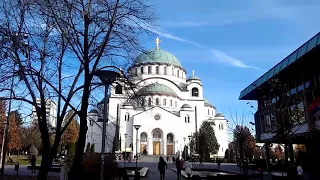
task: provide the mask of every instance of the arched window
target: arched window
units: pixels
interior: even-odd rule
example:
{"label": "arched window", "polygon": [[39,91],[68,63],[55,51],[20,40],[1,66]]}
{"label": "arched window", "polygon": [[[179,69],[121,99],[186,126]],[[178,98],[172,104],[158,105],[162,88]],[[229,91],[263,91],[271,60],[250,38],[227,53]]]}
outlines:
{"label": "arched window", "polygon": [[156,74],[159,74],[159,66],[156,66]]}
{"label": "arched window", "polygon": [[115,89],[115,94],[122,94],[122,86],[118,84]]}
{"label": "arched window", "polygon": [[164,74],[167,75],[167,67],[164,67]]}
{"label": "arched window", "polygon": [[135,69],[135,75],[139,74],[138,73],[138,69],[136,67]]}
{"label": "arched window", "polygon": [[149,98],[148,101],[148,105],[151,106],[152,104],[151,98]]}
{"label": "arched window", "polygon": [[179,73],[180,73],[178,69],[177,71],[177,77],[179,77]]}
{"label": "arched window", "polygon": [[221,125],[219,123],[219,131],[221,129]]}
{"label": "arched window", "polygon": [[175,101],[175,106],[177,109],[177,101]]}
{"label": "arched window", "polygon": [[144,68],[142,66],[140,69],[142,75],[144,72],[143,73],[144,69]]}
{"label": "arched window", "polygon": [[166,99],[163,99],[163,105],[166,106]]}
{"label": "arched window", "polygon": [[143,134],[142,132],[140,136],[141,142],[147,142],[147,135],[144,131]]}
{"label": "arched window", "polygon": [[199,92],[198,88],[194,87],[193,89],[192,87],[192,96],[194,97],[198,97],[199,96]]}
{"label": "arched window", "polygon": [[224,128],[222,122],[220,125],[221,130],[225,129]]}
{"label": "arched window", "polygon": [[161,138],[161,133],[157,130],[156,129],[153,133],[153,138]]}
{"label": "arched window", "polygon": [[131,115],[127,113],[125,116],[125,121],[129,121],[130,116]]}
{"label": "arched window", "polygon": [[173,104],[173,101],[171,99],[170,101],[170,105],[172,108]]}
{"label": "arched window", "polygon": [[156,98],[156,105],[159,105],[159,98]]}
{"label": "arched window", "polygon": [[213,109],[212,111],[212,117],[213,115]]}
{"label": "arched window", "polygon": [[172,68],[172,75],[174,75],[174,68]]}
{"label": "arched window", "polygon": [[148,74],[151,74],[151,66],[148,66]]}
{"label": "arched window", "polygon": [[185,117],[185,123],[190,123],[190,117],[191,116],[187,115]]}
{"label": "arched window", "polygon": [[168,135],[167,133],[167,143],[173,143],[173,136],[170,132]]}
{"label": "arched window", "polygon": [[210,115],[210,110],[208,108],[208,115]]}
{"label": "arched window", "polygon": [[141,105],[142,107],[145,106],[145,99],[143,97],[141,100]]}

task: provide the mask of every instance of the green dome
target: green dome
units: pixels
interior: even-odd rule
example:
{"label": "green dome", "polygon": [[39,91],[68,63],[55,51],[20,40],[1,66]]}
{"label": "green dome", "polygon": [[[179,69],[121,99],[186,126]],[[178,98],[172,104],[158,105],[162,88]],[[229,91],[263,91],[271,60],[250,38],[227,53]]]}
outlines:
{"label": "green dome", "polygon": [[171,96],[178,97],[176,93],[169,87],[165,85],[157,83],[155,83],[146,86],[140,89],[136,94],[140,96],[145,95],[166,95]]}
{"label": "green dome", "polygon": [[177,66],[181,67],[181,64],[179,60],[172,54],[166,51],[159,49],[154,49],[156,50],[149,51],[142,53],[135,59],[133,64],[136,65],[140,64],[153,63],[167,64],[170,65]]}
{"label": "green dome", "polygon": [[200,78],[194,75],[190,76],[187,80],[199,80],[200,82]]}
{"label": "green dome", "polygon": [[211,107],[215,109],[215,107],[206,99],[204,99],[204,105],[208,107]]}

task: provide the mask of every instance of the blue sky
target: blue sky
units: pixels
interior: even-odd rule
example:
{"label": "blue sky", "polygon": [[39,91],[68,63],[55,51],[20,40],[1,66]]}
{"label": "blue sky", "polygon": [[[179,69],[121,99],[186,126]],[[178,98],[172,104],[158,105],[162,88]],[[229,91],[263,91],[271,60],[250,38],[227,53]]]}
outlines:
{"label": "blue sky", "polygon": [[[163,0],[159,1],[151,0],[148,2],[154,5],[158,19],[153,31],[158,34],[161,42],[159,47],[172,53],[178,58],[190,76],[193,70],[195,70],[195,74],[200,77],[203,82],[205,90],[205,97],[215,105],[219,111],[223,113],[227,118],[231,118],[229,110],[230,108],[233,114],[236,112],[250,114],[254,111],[247,105],[247,101],[238,101],[240,91],[246,87],[256,79],[318,32],[320,27],[318,20],[320,16],[318,12],[320,9],[320,1],[312,0],[307,1],[291,0],[270,0],[266,1],[260,0],[244,0],[240,1],[230,0],[203,0],[199,1],[171,0]],[[151,49],[155,47],[154,40],[143,38],[144,46]]]}

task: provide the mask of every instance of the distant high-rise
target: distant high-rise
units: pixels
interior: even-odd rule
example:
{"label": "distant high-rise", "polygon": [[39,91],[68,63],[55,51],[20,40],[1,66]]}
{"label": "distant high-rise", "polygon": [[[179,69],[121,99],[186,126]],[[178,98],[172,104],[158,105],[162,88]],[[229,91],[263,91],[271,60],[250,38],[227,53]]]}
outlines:
{"label": "distant high-rise", "polygon": [[[57,109],[56,104],[53,100],[49,99],[47,99],[46,102],[46,111],[47,117],[46,115],[47,121],[49,126],[50,124],[50,127],[55,128],[56,126],[56,117],[57,111],[56,113]],[[37,122],[38,121],[38,117],[35,110],[35,107],[33,107],[33,116],[32,118],[33,122]],[[37,105],[40,106],[41,100],[39,99],[37,99]]]}

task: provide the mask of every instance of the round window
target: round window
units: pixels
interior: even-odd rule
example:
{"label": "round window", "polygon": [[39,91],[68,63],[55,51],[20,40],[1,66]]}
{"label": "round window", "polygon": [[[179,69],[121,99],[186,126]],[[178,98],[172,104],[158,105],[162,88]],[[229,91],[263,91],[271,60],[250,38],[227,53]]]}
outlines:
{"label": "round window", "polygon": [[161,118],[162,117],[158,114],[157,113],[154,117],[155,120],[160,120]]}

